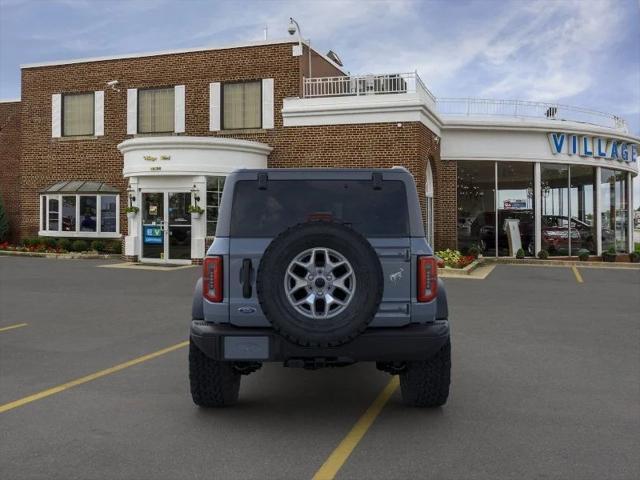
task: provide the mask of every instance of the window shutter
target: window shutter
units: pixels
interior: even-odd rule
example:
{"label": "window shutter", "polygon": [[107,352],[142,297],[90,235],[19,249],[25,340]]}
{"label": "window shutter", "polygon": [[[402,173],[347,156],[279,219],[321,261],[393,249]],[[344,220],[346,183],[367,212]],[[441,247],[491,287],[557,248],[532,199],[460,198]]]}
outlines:
{"label": "window shutter", "polygon": [[262,79],[262,129],[274,129],[274,78]]}
{"label": "window shutter", "polygon": [[94,136],[104,136],[104,91],[94,91]]}
{"label": "window shutter", "polygon": [[61,119],[62,111],[61,107],[62,101],[62,94],[52,94],[52,137],[57,138],[61,137]]}
{"label": "window shutter", "polygon": [[174,87],[174,131],[177,133],[181,133],[185,132],[185,85],[178,85]]}
{"label": "window shutter", "polygon": [[220,91],[221,85],[219,82],[209,83],[210,103],[209,107],[210,123],[209,131],[219,131],[221,128],[221,89]]}
{"label": "window shutter", "polygon": [[137,89],[127,89],[127,134],[133,135],[137,134]]}

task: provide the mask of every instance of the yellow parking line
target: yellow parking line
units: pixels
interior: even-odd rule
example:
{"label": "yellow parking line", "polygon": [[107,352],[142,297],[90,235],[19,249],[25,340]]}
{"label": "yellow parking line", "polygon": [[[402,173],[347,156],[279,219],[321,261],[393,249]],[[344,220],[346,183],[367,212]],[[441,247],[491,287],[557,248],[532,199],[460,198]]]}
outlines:
{"label": "yellow parking line", "polygon": [[61,392],[71,388],[125,369],[187,346],[189,342],[185,341],[160,350],[111,367],[60,385],[37,393],[0,406],[0,413],[8,411]]}
{"label": "yellow parking line", "polygon": [[571,268],[578,283],[584,283],[583,279],[580,273],[575,265],[571,267]]}
{"label": "yellow parking line", "polygon": [[9,326],[0,328],[0,332],[2,332],[18,328],[24,327],[28,325],[27,323],[22,323],[18,324],[12,325]]}
{"label": "yellow parking line", "polygon": [[316,473],[312,480],[332,480],[366,433],[382,410],[387,402],[399,385],[399,376],[394,376],[388,384],[358,421],[347,435],[331,454]]}

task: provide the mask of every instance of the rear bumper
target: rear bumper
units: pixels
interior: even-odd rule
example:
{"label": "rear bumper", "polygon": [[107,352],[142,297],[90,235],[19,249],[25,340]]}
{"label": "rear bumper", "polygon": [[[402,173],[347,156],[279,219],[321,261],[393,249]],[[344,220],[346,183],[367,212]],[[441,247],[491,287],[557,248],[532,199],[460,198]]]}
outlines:
{"label": "rear bumper", "polygon": [[370,328],[347,344],[335,347],[304,347],[291,343],[269,328],[248,328],[214,324],[194,319],[191,324],[191,337],[200,350],[213,359],[223,361],[280,361],[311,360],[333,362],[378,361],[407,361],[428,359],[442,347],[449,337],[449,320],[438,320],[430,324],[410,325],[399,328]]}

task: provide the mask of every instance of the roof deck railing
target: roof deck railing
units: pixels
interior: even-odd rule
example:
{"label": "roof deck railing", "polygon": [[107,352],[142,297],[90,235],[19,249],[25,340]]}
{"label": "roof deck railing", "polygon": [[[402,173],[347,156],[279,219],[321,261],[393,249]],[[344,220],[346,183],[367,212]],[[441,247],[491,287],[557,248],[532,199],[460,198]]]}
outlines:
{"label": "roof deck railing", "polygon": [[472,116],[531,118],[565,121],[571,121],[591,124],[628,132],[628,127],[625,120],[615,115],[585,108],[555,103],[538,102],[518,100],[504,100],[469,98],[437,98],[437,109],[439,114],[444,115],[473,117]]}
{"label": "roof deck railing", "polygon": [[404,73],[375,74],[304,78],[303,87],[303,98],[361,96],[416,93],[425,96],[425,100],[441,114],[447,116],[533,118],[584,123],[614,129],[628,133],[627,122],[619,116],[590,109],[556,103],[526,101],[522,100],[502,100],[475,98],[436,98],[428,89],[416,72]]}
{"label": "roof deck railing", "polygon": [[422,90],[435,103],[435,98],[424,84],[416,71],[408,73],[374,74],[343,76],[305,78],[303,83],[304,87],[303,94],[304,98],[324,97],[351,96],[415,93]]}

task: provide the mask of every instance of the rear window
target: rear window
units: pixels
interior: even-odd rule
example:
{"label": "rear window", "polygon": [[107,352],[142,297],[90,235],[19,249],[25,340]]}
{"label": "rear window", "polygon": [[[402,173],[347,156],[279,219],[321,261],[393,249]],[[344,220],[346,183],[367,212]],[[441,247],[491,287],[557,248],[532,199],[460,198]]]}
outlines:
{"label": "rear window", "polygon": [[237,237],[273,237],[292,225],[315,220],[328,220],[347,224],[367,237],[409,237],[409,224],[406,193],[404,183],[400,181],[384,181],[380,190],[374,190],[371,181],[308,180],[269,180],[266,189],[260,190],[256,181],[239,181],[235,186],[231,220],[230,235]]}

